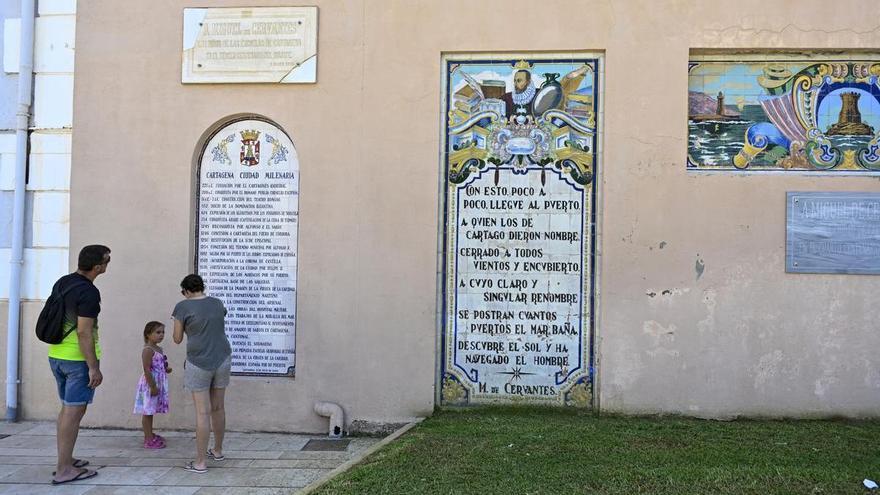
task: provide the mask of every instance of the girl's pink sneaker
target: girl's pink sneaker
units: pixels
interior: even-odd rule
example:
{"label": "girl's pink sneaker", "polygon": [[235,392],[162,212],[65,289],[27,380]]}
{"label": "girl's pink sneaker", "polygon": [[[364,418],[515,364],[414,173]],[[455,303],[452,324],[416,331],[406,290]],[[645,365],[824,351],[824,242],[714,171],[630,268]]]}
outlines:
{"label": "girl's pink sneaker", "polygon": [[144,449],[161,449],[166,447],[165,442],[159,437],[154,435],[151,439],[145,440],[144,445]]}

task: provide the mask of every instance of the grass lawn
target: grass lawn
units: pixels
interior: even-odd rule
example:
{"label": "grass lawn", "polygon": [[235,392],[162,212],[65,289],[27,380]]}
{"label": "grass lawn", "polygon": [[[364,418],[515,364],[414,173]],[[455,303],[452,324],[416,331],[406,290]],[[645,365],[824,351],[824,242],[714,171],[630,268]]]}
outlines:
{"label": "grass lawn", "polygon": [[322,488],[318,494],[580,494],[854,494],[871,493],[861,485],[865,477],[880,482],[880,421],[745,421],[723,422],[676,418],[642,418],[599,416],[579,411],[520,408],[483,408],[440,412]]}

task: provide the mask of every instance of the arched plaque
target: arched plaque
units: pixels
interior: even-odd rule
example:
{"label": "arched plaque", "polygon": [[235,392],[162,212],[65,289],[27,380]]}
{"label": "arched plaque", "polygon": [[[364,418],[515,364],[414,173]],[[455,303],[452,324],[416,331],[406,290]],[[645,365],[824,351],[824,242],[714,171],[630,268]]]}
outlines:
{"label": "arched plaque", "polygon": [[252,118],[228,123],[211,137],[202,151],[198,169],[198,201],[196,231],[196,271],[204,278],[208,293],[222,300],[227,308],[226,331],[233,349],[232,371],[236,374],[293,375],[295,367],[296,292],[299,170],[296,151],[291,140],[283,130],[269,122]]}

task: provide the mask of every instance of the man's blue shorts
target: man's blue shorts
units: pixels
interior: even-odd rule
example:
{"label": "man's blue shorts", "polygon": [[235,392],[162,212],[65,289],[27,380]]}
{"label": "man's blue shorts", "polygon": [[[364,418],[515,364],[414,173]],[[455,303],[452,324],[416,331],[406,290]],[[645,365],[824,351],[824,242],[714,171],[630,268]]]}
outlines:
{"label": "man's blue shorts", "polygon": [[59,396],[63,404],[67,406],[80,406],[91,404],[94,396],[94,389],[89,387],[89,370],[86,361],[74,361],[49,358],[50,367],[56,380]]}

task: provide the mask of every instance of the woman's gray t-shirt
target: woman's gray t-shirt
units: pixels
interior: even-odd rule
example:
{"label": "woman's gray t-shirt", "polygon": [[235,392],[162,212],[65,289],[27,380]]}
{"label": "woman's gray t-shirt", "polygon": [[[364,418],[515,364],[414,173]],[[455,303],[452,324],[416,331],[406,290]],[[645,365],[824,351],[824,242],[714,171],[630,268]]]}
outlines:
{"label": "woman's gray t-shirt", "polygon": [[172,314],[173,318],[183,323],[186,336],[187,360],[197,367],[207,370],[216,370],[231,354],[231,348],[225,333],[225,316],[227,312],[222,302],[216,298],[208,296],[200,299],[186,299],[176,304]]}

